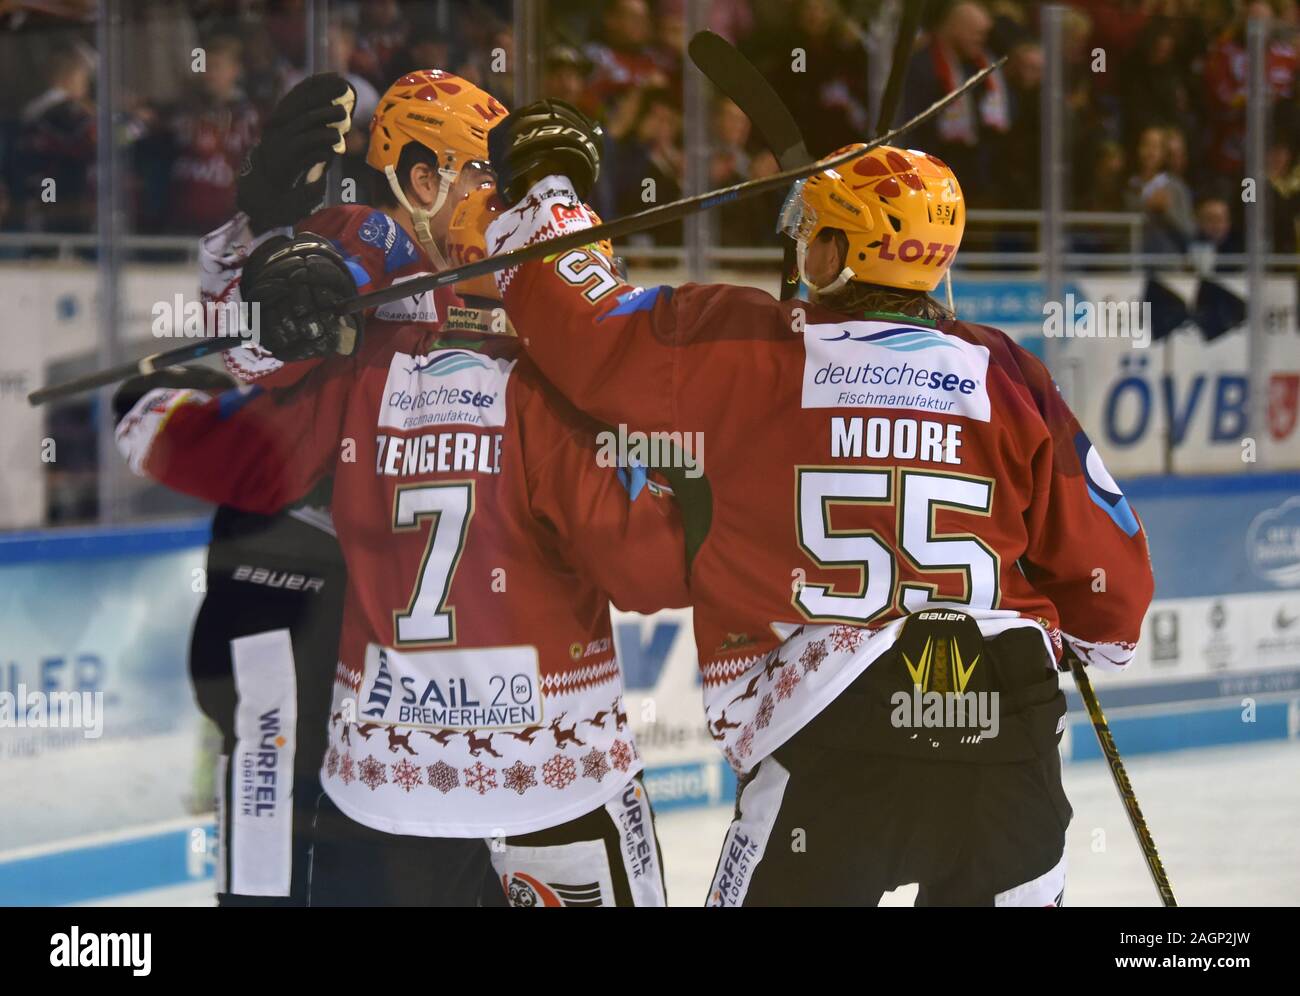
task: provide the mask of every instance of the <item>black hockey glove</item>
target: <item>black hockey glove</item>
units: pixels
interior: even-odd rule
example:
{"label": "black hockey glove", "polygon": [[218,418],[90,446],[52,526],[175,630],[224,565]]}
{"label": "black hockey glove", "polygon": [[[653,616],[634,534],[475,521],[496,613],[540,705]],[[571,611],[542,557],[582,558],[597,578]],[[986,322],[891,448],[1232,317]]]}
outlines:
{"label": "black hockey glove", "polygon": [[112,405],[115,421],[120,421],[139,401],[147,392],[160,388],[190,388],[218,394],[238,385],[235,379],[221,370],[194,364],[176,366],[129,378],[118,387],[112,400]]}
{"label": "black hockey glove", "polygon": [[333,156],[345,150],[344,138],[349,129],[356,94],[346,80],[334,73],[315,74],[302,80],[279,101],[265,127],[260,141],[243,162],[237,184],[237,206],[248,215],[254,235],[296,222],[310,215],[325,197],[326,169]]}
{"label": "black hockey glove", "polygon": [[249,319],[259,344],[279,360],[292,361],[338,353],[349,355],[354,351],[361,328],[360,315],[340,316],[333,310],[338,303],[357,294],[355,282],[341,255],[327,240],[310,232],[303,232],[291,239],[280,235],[266,240],[250,255],[244,267],[240,284],[243,301],[256,307]]}
{"label": "black hockey glove", "polygon": [[567,176],[572,182],[580,200],[586,200],[599,174],[601,129],[576,108],[560,99],[546,99],[513,111],[488,133],[489,157],[497,176],[497,187],[506,204],[512,206],[520,200],[537,180],[552,174]]}

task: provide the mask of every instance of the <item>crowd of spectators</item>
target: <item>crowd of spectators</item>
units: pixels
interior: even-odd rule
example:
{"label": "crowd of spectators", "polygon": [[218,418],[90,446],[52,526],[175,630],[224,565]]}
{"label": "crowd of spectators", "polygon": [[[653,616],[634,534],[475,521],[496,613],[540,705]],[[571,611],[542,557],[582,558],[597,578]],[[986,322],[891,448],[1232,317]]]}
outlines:
{"label": "crowd of spectators", "polygon": [[[1064,24],[1064,70],[1071,208],[1090,211],[1143,213],[1143,250],[1176,253],[1207,242],[1226,252],[1241,249],[1248,20],[1267,17],[1272,27],[1265,75],[1273,100],[1267,158],[1276,252],[1295,252],[1300,195],[1297,0],[1072,0]],[[307,10],[303,0],[148,0],[123,6],[125,54],[114,120],[129,181],[119,193],[130,229],[144,234],[196,234],[213,227],[232,212],[237,171],[277,97],[305,72]],[[606,165],[594,206],[609,217],[681,196],[687,171],[683,134],[683,65],[688,0],[546,0],[540,75],[542,93],[574,102],[604,124]],[[937,0],[927,5],[923,36],[911,55],[897,120],[929,104],[993,59],[1007,54],[1006,67],[907,140],[953,165],[972,208],[1037,209],[1040,205],[1041,90],[1045,73],[1040,4],[1013,0]],[[91,231],[95,223],[97,114],[94,4],[88,0],[6,4],[0,19],[0,230],[70,233]],[[820,155],[872,134],[901,0],[711,0],[706,25],[734,41],[774,83],[801,122],[809,150]],[[323,60],[352,79],[359,101],[345,172],[364,175],[365,124],[385,87],[409,69],[437,66],[465,76],[511,104],[516,64],[509,0],[331,0]],[[708,185],[719,185],[768,174],[778,167],[736,105],[714,96],[709,118]],[[722,213],[715,231],[726,245],[756,245],[772,240],[770,213],[739,205]],[[667,228],[650,236],[657,242],[678,242],[682,230]]]}

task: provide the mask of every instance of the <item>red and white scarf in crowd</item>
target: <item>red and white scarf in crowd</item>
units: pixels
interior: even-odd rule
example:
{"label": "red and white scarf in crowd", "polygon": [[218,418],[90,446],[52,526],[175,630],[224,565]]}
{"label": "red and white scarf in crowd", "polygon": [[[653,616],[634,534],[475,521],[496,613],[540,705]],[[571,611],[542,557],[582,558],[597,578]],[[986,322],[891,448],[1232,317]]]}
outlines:
{"label": "red and white scarf in crowd", "polygon": [[[985,128],[1000,132],[1006,131],[1010,124],[1008,99],[1000,71],[989,75],[977,91],[967,93],[940,112],[937,122],[938,134],[943,141],[973,145],[978,139],[975,114]],[[965,74],[958,79],[959,68],[940,44],[931,44],[930,49],[933,68],[945,94],[951,92],[965,80]],[[988,65],[988,60],[981,55],[975,68],[977,72]],[[971,103],[977,92],[978,99],[973,114]]]}

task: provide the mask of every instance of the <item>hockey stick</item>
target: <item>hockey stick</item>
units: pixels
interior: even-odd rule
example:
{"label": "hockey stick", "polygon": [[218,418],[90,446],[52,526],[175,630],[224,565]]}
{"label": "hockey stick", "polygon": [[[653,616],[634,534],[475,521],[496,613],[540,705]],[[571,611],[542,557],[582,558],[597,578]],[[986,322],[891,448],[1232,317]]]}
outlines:
{"label": "hockey stick", "polygon": [[[984,69],[897,128],[855,149],[766,177],[746,181],[644,210],[620,219],[499,254],[348,299],[335,308],[338,315],[352,314],[442,287],[607,239],[612,240],[666,224],[703,210],[788,187],[792,183],[822,171],[842,166],[924,122],[981,82],[1005,62],[1005,56]],[[32,392],[27,398],[32,405],[102,387],[138,373],[145,373],[236,347],[247,341],[235,336],[202,341],[148,357],[136,364],[126,364]]]}
{"label": "hockey stick", "polygon": [[134,376],[150,374],[157,370],[185,363],[250,343],[252,339],[230,336],[203,338],[185,346],[148,355],[137,361],[129,362],[95,372],[55,385],[44,387],[28,394],[29,405],[38,406],[46,402],[83,393],[119,382]]}
{"label": "hockey stick", "polygon": [[[882,96],[876,127],[877,135],[891,123],[896,114],[915,38],[927,5],[927,0],[914,0],[910,4],[905,1],[904,8],[899,21],[890,70]],[[947,268],[943,276],[948,311],[955,315],[955,310],[952,286],[951,268]]]}
{"label": "hockey stick", "polygon": [[823,171],[843,166],[882,145],[888,145],[896,138],[929,119],[982,82],[1007,61],[1004,55],[901,125],[857,148],[765,177],[746,181],[644,210],[610,222],[465,264],[461,266],[361,295],[341,303],[336,310],[340,314],[350,314],[444,286],[604,240],[614,240],[678,220],[696,212],[788,187],[792,183]]}
{"label": "hockey stick", "polygon": [[889,127],[896,113],[913,45],[926,5],[926,0],[904,0],[893,51],[890,69],[882,96],[875,131],[877,135]]}
{"label": "hockey stick", "polygon": [[711,31],[702,30],[689,41],[688,52],[693,63],[710,81],[719,92],[735,103],[750,119],[763,142],[773,152],[782,170],[799,167],[812,161],[798,124],[771,84],[743,54],[725,39]]}
{"label": "hockey stick", "polygon": [[[737,105],[751,121],[763,142],[775,156],[781,169],[788,170],[812,161],[797,122],[772,85],[742,53],[719,35],[706,30],[697,33],[689,42],[688,51],[695,66],[707,77],[717,90]],[[795,297],[799,284],[794,241],[783,236],[783,255],[779,294],[782,301]]]}
{"label": "hockey stick", "polygon": [[1089,715],[1100,746],[1107,763],[1162,903],[1166,907],[1174,907],[1178,905],[1152,836],[1143,815],[1096,694],[1082,661],[1071,651],[1067,649],[1072,674]]}

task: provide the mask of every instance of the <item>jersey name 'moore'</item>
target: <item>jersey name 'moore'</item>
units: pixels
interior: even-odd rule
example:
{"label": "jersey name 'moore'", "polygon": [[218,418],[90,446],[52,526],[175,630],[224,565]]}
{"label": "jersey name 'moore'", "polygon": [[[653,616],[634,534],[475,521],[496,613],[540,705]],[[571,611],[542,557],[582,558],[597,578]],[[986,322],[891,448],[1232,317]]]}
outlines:
{"label": "jersey name 'moore'", "polygon": [[954,423],[947,424],[929,420],[876,417],[869,418],[836,416],[831,419],[831,457],[867,458],[876,459],[888,458],[960,465],[962,461],[959,455],[961,426]]}
{"label": "jersey name 'moore'", "polygon": [[376,474],[382,476],[416,476],[443,473],[477,472],[487,474],[500,474],[502,433],[447,432],[409,437],[378,435],[376,449]]}

